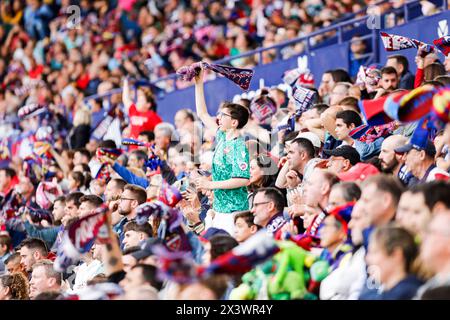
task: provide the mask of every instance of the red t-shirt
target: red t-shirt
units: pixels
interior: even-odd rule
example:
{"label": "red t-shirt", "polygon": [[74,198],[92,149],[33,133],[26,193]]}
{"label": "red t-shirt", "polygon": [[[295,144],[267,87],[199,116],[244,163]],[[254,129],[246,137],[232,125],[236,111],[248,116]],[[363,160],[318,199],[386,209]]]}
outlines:
{"label": "red t-shirt", "polygon": [[162,120],[157,113],[152,110],[149,110],[145,112],[139,112],[136,108],[135,104],[132,104],[129,109],[129,115],[131,131],[129,136],[136,139],[141,131],[153,131],[156,125],[162,122]]}

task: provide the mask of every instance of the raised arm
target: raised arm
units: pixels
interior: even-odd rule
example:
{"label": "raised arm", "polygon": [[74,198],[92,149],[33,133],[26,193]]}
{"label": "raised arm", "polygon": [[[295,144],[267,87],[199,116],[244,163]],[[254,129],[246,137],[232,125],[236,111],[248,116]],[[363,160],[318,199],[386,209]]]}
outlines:
{"label": "raised arm", "polygon": [[128,80],[126,77],[123,83],[122,101],[125,107],[126,112],[128,113],[128,111],[133,102],[130,97],[130,92]]}
{"label": "raised arm", "polygon": [[212,129],[217,130],[218,128],[215,118],[210,116],[207,110],[204,94],[204,87],[203,82],[204,84],[203,78],[204,70],[202,69],[199,75],[194,78],[195,86],[195,92],[196,110],[197,114],[205,126]]}

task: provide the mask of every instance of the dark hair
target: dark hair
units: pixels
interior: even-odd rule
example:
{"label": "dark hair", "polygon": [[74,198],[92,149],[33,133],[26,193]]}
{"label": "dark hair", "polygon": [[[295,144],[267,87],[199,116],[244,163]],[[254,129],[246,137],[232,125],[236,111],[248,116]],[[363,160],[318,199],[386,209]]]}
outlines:
{"label": "dark hair", "polygon": [[[397,54],[396,55],[392,55],[387,58],[388,60],[391,59],[395,59],[397,63],[402,65],[403,67],[403,71],[401,75],[403,76],[404,74],[408,72],[409,68],[409,64],[408,60],[405,56]],[[382,71],[384,69],[383,67]]]}
{"label": "dark hair", "polygon": [[85,195],[81,197],[79,201],[80,203],[87,202],[96,207],[100,207],[103,203],[103,200],[99,197],[95,195]]}
{"label": "dark hair", "polygon": [[381,75],[386,74],[396,74],[394,75],[398,76],[397,72],[395,68],[390,66],[385,66],[387,67],[383,67],[380,71]]}
{"label": "dark hair", "polygon": [[75,154],[77,152],[81,153],[81,154],[89,159],[91,158],[91,154],[90,153],[87,149],[83,148],[78,148],[80,149],[76,149],[74,150]]}
{"label": "dark hair", "polygon": [[132,153],[133,154],[137,157],[138,161],[143,161],[141,160],[147,161],[148,157],[147,153],[145,151],[141,150],[137,149],[139,150],[133,150]]}
{"label": "dark hair", "polygon": [[316,103],[318,104],[314,104],[311,108],[312,109],[316,109],[319,115],[320,115],[329,108],[329,105],[328,104],[320,103]]}
{"label": "dark hair", "polygon": [[136,196],[136,200],[137,200],[139,204],[146,202],[147,198],[147,194],[145,189],[139,186],[131,184],[128,184],[124,186],[124,191],[127,190],[133,193],[134,196]]}
{"label": "dark hair", "polygon": [[150,224],[149,223],[139,224],[137,222],[133,221],[129,221],[129,222],[125,224],[124,228],[124,232],[131,231],[140,232],[145,233],[148,237],[152,237],[153,234],[153,230]]}
{"label": "dark hair", "polygon": [[57,291],[46,291],[38,294],[33,300],[59,300],[61,293]]}
{"label": "dark hair", "polygon": [[300,151],[302,151],[306,152],[307,156],[310,158],[314,158],[315,154],[315,150],[314,146],[310,140],[305,138],[295,138],[291,143],[291,148],[294,143],[298,145],[300,147]]}
{"label": "dark hair", "polygon": [[66,203],[73,201],[74,203],[77,208],[80,206],[80,198],[84,196],[85,195],[81,192],[72,192],[66,196]]}
{"label": "dark hair", "polygon": [[418,254],[418,248],[413,235],[404,228],[389,224],[385,226],[380,227],[375,230],[373,236],[371,237],[371,241],[376,241],[385,251],[390,256],[398,247],[402,252],[404,260],[404,267],[405,271],[409,273],[416,258]]}
{"label": "dark hair", "polygon": [[335,83],[342,82],[347,82],[352,83],[351,77],[350,76],[346,70],[342,69],[337,69],[333,70],[330,70],[332,71],[327,73],[330,73]]}
{"label": "dark hair", "polygon": [[27,278],[21,273],[12,273],[14,274],[9,274],[1,276],[0,281],[3,287],[9,288],[9,292],[11,300],[29,300],[29,286]]}
{"label": "dark hair", "polygon": [[193,112],[191,112],[193,111],[187,108],[185,108],[178,111],[183,111],[185,113],[186,117],[187,118],[191,120],[193,123],[195,120],[195,116]]}
{"label": "dark hair", "polygon": [[0,246],[5,246],[9,249],[8,250],[11,248],[12,240],[11,242],[11,237],[7,234],[0,234]]}
{"label": "dark hair", "polygon": [[232,237],[228,235],[216,235],[210,238],[211,250],[210,252],[211,256],[211,261],[233,249],[234,247],[238,246],[238,242]]}
{"label": "dark hair", "polygon": [[425,67],[423,71],[424,77],[424,81],[428,81],[435,80],[436,77],[440,76],[447,75],[445,68],[441,63],[434,62]]}
{"label": "dark hair", "polygon": [[268,187],[270,188],[264,188],[258,189],[256,193],[260,193],[261,192],[265,194],[263,195],[269,199],[269,201],[270,201],[274,202],[275,208],[277,212],[282,212],[286,204],[286,200],[284,195],[281,192],[281,191],[276,188],[272,187]]}
{"label": "dark hair", "polygon": [[359,111],[358,100],[358,99],[352,96],[348,96],[339,101],[338,105],[348,106],[353,108],[355,111]]}
{"label": "dark hair", "polygon": [[435,80],[430,80],[428,81],[424,81],[422,82],[422,86],[425,85],[431,85],[437,88],[444,87],[444,85],[441,81]]}
{"label": "dark hair", "polygon": [[385,193],[389,193],[392,197],[395,207],[397,207],[399,201],[404,188],[398,179],[392,176],[385,174],[380,174],[371,176],[364,181],[362,185],[367,186],[371,184],[375,184],[377,191]]}
{"label": "dark hair", "polygon": [[237,129],[241,129],[242,128],[247,124],[249,116],[249,110],[245,107],[239,104],[231,103],[225,103],[222,107],[222,109],[227,109],[230,113],[230,115],[232,119],[238,120],[238,124]]}
{"label": "dark hair", "polygon": [[158,291],[162,289],[163,283],[158,278],[158,270],[155,266],[146,264],[141,264],[141,263],[136,265],[131,269],[137,269],[137,268],[141,269],[142,278],[144,282],[149,284],[153,287],[158,290]]}
{"label": "dark hair", "polygon": [[117,188],[122,190],[123,192],[125,185],[126,187],[127,183],[125,180],[117,178],[110,180],[113,181],[116,187]]}
{"label": "dark hair", "polygon": [[5,265],[9,264],[12,261],[17,259],[20,264],[20,260],[21,258],[20,256],[20,252],[15,252],[11,254],[4,262]]}
{"label": "dark hair", "polygon": [[80,188],[85,185],[85,177],[83,173],[83,172],[78,171],[74,171],[70,173],[70,175],[77,183],[79,188]]}
{"label": "dark hair", "polygon": [[275,182],[277,177],[276,172],[272,173],[271,170],[276,169],[277,169],[277,165],[273,159],[266,154],[259,154],[255,159],[258,167],[262,169],[263,173],[261,181],[258,185],[251,185],[249,186],[249,190],[258,188],[259,187],[268,187],[273,186]]}
{"label": "dark hair", "polygon": [[254,222],[254,218],[253,214],[249,211],[241,211],[243,212],[239,212],[234,215],[234,223],[236,223],[238,219],[243,219],[247,225],[248,227],[257,226]]}
{"label": "dark hair", "polygon": [[42,256],[47,256],[48,254],[48,249],[46,244],[43,240],[36,238],[25,238],[20,244],[20,248],[25,247],[31,250],[36,250],[40,252]]}
{"label": "dark hair", "polygon": [[146,131],[141,131],[139,134],[139,135],[146,136],[149,142],[150,141],[151,141],[155,139],[155,135],[153,131],[145,130]]}
{"label": "dark hair", "polygon": [[446,75],[442,75],[435,77],[434,81],[439,81],[441,83],[445,86],[446,86],[450,85],[450,76]]}
{"label": "dark hair", "polygon": [[0,171],[5,171],[5,173],[8,177],[13,178],[16,174],[15,170],[11,168],[7,167],[3,168],[0,168]]}
{"label": "dark hair", "polygon": [[291,141],[291,142],[298,136],[299,132],[300,131],[294,131],[290,132],[284,135],[283,140],[283,144],[285,144],[287,142]]}
{"label": "dark hair", "polygon": [[352,201],[356,201],[360,199],[361,195],[361,190],[359,186],[356,183],[352,182],[341,182],[337,184],[334,187],[341,189],[344,200],[348,202]]}
{"label": "dark hair", "polygon": [[122,254],[123,256],[128,255],[141,250],[142,249],[138,246],[132,246],[134,247],[129,247],[125,249],[124,249]]}
{"label": "dark hair", "polygon": [[[437,203],[441,202],[447,209],[450,209],[450,186],[447,182],[441,181],[434,181],[421,185],[421,188],[424,196],[426,205],[431,211]],[[412,190],[410,191],[414,193]]]}
{"label": "dark hair", "polygon": [[336,119],[342,119],[343,121],[346,125],[348,127],[352,124],[354,124],[356,128],[357,127],[361,125],[362,125],[362,120],[358,113],[354,111],[350,110],[345,110],[338,112],[336,115]]}
{"label": "dark hair", "polygon": [[101,148],[105,148],[116,149],[117,147],[116,142],[112,140],[103,140],[99,142],[98,147]]}
{"label": "dark hair", "polygon": [[53,202],[53,204],[57,202],[61,202],[65,203],[66,201],[66,196],[60,196],[56,198]]}

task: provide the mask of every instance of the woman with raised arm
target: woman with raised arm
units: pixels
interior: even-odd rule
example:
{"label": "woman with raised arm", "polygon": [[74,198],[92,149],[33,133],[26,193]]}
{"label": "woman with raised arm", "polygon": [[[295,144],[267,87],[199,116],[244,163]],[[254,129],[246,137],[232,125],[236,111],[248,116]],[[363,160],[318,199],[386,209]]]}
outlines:
{"label": "woman with raised arm", "polygon": [[122,98],[126,113],[129,115],[130,131],[129,137],[137,139],[140,133],[144,131],[153,131],[156,125],[162,122],[162,120],[154,110],[156,106],[154,98],[150,88],[146,87],[139,87],[137,90],[137,100],[135,104],[130,97],[130,92],[128,79],[124,79]]}
{"label": "woman with raised arm", "polygon": [[234,212],[248,210],[247,193],[247,185],[250,177],[249,168],[249,153],[243,138],[240,135],[239,130],[244,127],[247,122],[249,117],[249,110],[242,105],[230,103],[225,103],[220,110],[217,124],[215,118],[208,114],[204,96],[203,79],[203,69],[198,76],[194,77],[195,85],[195,90],[196,108],[197,114],[205,126],[216,131],[216,147],[214,152],[212,170],[212,180],[202,177],[197,179],[197,188],[205,190],[213,190],[214,194],[213,208],[214,212],[212,227],[221,228],[233,235],[234,223]]}

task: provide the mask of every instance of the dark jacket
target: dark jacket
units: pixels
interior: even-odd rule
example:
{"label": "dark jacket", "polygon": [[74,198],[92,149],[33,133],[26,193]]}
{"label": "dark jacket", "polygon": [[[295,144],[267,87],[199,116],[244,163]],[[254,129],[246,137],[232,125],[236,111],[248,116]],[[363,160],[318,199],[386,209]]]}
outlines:
{"label": "dark jacket", "polygon": [[75,127],[71,133],[70,138],[70,145],[71,149],[85,148],[86,144],[89,142],[90,136],[90,125],[81,125],[76,127]]}

